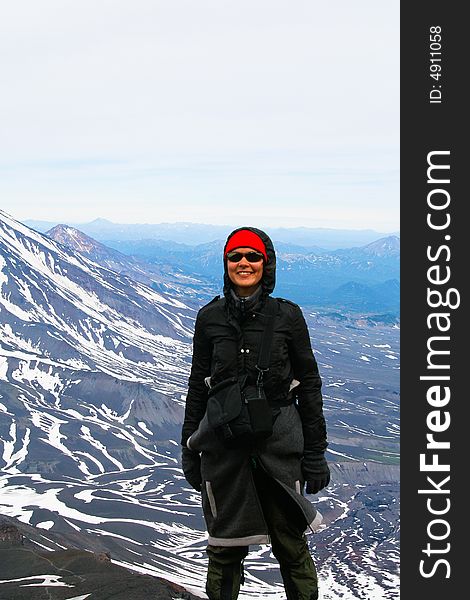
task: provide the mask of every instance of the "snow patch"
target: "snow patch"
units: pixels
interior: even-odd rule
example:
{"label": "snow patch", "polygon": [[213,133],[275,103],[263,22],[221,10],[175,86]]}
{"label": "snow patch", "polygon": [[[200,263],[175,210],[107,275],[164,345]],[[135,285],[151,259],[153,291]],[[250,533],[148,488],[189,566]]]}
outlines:
{"label": "snow patch", "polygon": [[139,427],[146,433],[150,435],[153,435],[153,432],[149,430],[145,423],[146,422],[139,421],[141,422],[138,422]]}
{"label": "snow patch", "polygon": [[6,357],[4,356],[0,356],[0,380],[8,381],[7,377],[8,365],[8,361]]}
{"label": "snow patch", "polygon": [[12,378],[20,382],[26,382],[30,385],[34,382],[55,397],[57,402],[60,402],[60,394],[63,390],[65,386],[57,372],[53,370],[51,365],[46,373],[36,365],[33,369],[30,361],[21,361],[17,369],[12,374]]}
{"label": "snow patch", "polygon": [[35,527],[38,528],[47,530],[51,529],[54,525],[55,524],[54,521],[49,520],[47,521],[43,521],[36,524]]}
{"label": "snow patch", "polygon": [[19,587],[33,587],[42,586],[49,587],[53,586],[72,587],[76,587],[60,581],[62,577],[57,575],[37,575],[35,576],[6,580],[0,580],[0,584],[5,583],[9,583],[25,581],[31,581],[42,580],[41,582],[35,583],[24,584]]}

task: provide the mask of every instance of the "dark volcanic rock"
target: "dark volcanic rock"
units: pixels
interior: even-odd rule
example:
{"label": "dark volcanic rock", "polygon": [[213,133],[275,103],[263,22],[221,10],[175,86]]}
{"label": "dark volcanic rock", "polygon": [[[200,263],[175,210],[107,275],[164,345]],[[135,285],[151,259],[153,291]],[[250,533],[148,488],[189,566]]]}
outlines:
{"label": "dark volcanic rock", "polygon": [[0,535],[4,541],[0,544],[0,600],[65,600],[69,598],[89,594],[93,600],[111,599],[116,600],[173,600],[177,598],[187,600],[197,600],[196,597],[177,585],[160,578],[137,574],[112,563],[110,554],[106,552],[94,553],[74,548],[51,551],[40,549],[25,536],[24,544],[18,540],[23,540],[23,536],[18,527],[12,522],[5,520],[0,523]]}
{"label": "dark volcanic rock", "polygon": [[15,546],[23,544],[23,536],[15,525],[3,519],[0,522],[0,544],[7,546]]}

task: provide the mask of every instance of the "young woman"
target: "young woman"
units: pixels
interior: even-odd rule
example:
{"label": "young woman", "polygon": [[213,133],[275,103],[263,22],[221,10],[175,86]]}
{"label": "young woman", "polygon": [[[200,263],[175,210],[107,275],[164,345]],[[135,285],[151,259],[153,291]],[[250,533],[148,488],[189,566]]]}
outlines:
{"label": "young woman", "polygon": [[[192,487],[202,492],[203,510],[209,535],[207,551],[209,558],[206,590],[210,600],[231,600],[237,598],[243,577],[242,563],[251,544],[271,543],[274,554],[278,561],[288,600],[315,600],[318,596],[317,574],[304,535],[308,528],[314,530],[321,523],[321,516],[303,495],[304,483],[308,494],[315,494],[328,485],[330,476],[324,453],[327,446],[325,421],[322,408],[321,380],[311,347],[308,330],[300,308],[289,300],[269,298],[275,286],[276,257],[272,242],[266,233],[253,227],[242,227],[229,235],[224,248],[224,297],[215,299],[200,310],[197,316],[193,344],[193,355],[182,435],[182,464],[185,477]],[[211,388],[229,380],[246,376],[245,385],[257,386],[260,347],[269,317],[274,312],[268,371],[263,374],[263,386],[274,431],[267,439],[227,447],[219,433],[210,424],[207,413],[208,396]]]}

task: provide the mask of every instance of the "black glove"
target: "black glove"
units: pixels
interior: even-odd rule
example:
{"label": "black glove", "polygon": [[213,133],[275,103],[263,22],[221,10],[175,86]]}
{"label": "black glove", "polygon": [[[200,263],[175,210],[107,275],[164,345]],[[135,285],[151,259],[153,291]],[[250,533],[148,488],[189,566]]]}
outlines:
{"label": "black glove", "polygon": [[196,491],[201,491],[202,480],[201,471],[201,461],[199,453],[189,449],[186,447],[182,447],[182,470],[187,481]]}
{"label": "black glove", "polygon": [[327,487],[330,481],[330,471],[326,460],[323,454],[315,454],[305,453],[302,463],[302,469],[306,482],[306,494],[315,494]]}

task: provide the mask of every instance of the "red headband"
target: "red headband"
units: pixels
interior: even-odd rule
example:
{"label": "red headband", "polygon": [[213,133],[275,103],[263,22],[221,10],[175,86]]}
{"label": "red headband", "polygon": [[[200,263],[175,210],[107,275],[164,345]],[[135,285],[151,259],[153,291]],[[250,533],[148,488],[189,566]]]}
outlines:
{"label": "red headband", "polygon": [[227,253],[237,248],[245,247],[252,248],[262,253],[267,263],[268,261],[265,245],[259,236],[255,233],[247,229],[243,229],[236,232],[228,241],[225,250],[224,259]]}

